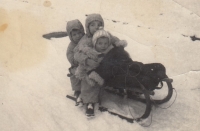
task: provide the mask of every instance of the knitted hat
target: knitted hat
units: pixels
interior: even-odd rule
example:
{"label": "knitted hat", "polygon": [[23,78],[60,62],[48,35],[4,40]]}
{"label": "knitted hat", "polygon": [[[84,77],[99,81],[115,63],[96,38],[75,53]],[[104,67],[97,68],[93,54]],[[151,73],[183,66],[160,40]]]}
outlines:
{"label": "knitted hat", "polygon": [[103,37],[104,37],[108,38],[109,42],[110,45],[110,34],[106,31],[102,28],[104,27],[100,27],[99,30],[97,30],[94,34],[92,40],[94,48],[96,44],[96,43],[98,39],[98,38]]}
{"label": "knitted hat", "polygon": [[92,35],[89,30],[89,24],[94,21],[97,20],[95,21],[100,21],[101,22],[103,27],[104,27],[104,23],[103,19],[100,14],[91,14],[87,16],[85,24],[86,33],[90,38]]}
{"label": "knitted hat", "polygon": [[66,26],[67,33],[71,41],[73,41],[71,34],[71,31],[74,29],[78,29],[79,30],[84,34],[85,34],[83,26],[81,22],[77,19],[69,21],[67,23],[67,28]]}

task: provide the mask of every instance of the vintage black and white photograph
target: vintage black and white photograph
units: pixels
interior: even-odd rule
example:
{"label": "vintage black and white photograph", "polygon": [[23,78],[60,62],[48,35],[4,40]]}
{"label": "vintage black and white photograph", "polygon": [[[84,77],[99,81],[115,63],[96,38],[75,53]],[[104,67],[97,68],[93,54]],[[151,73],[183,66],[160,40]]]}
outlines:
{"label": "vintage black and white photograph", "polygon": [[200,127],[200,60],[200,0],[80,0],[0,0],[0,119],[0,131],[134,131],[198,131]]}

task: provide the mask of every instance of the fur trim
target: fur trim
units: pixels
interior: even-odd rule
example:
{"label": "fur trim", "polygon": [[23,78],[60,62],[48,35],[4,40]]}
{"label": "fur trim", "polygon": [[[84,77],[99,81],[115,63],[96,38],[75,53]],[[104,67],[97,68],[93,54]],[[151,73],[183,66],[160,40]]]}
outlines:
{"label": "fur trim", "polygon": [[120,40],[118,41],[117,41],[113,44],[116,45],[117,47],[121,46],[126,47],[128,45],[126,40]]}
{"label": "fur trim", "polygon": [[94,60],[97,60],[98,56],[100,53],[99,53],[95,50],[92,48],[88,47],[84,47],[84,49],[83,47],[81,51],[89,57],[87,58],[90,58]]}
{"label": "fur trim", "polygon": [[89,74],[89,78],[93,80],[99,84],[99,85],[103,85],[104,83],[104,79],[98,74],[94,71],[93,71]]}
{"label": "fur trim", "polygon": [[86,53],[88,57],[96,61],[98,60],[98,55],[101,54],[96,51],[97,50],[92,49],[87,52]]}
{"label": "fur trim", "polygon": [[87,72],[85,71],[83,66],[79,65],[76,70],[75,73],[76,78],[80,79],[81,80],[87,76]]}
{"label": "fur trim", "polygon": [[83,47],[80,49],[83,53],[86,53],[93,50],[91,47],[85,47],[87,46]]}

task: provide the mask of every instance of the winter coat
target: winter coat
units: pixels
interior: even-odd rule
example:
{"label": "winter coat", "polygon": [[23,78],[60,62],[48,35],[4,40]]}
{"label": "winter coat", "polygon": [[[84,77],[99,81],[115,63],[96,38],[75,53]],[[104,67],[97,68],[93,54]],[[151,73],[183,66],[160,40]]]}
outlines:
{"label": "winter coat", "polygon": [[69,62],[70,62],[71,66],[71,71],[73,72],[75,71],[72,71],[73,67],[77,67],[78,66],[78,62],[74,59],[74,49],[77,45],[78,44],[74,42],[71,35],[71,31],[74,29],[78,29],[84,34],[85,34],[84,31],[84,29],[80,21],[78,20],[72,20],[71,22],[70,20],[67,24],[67,29],[66,27],[68,35],[71,41],[69,45],[68,46],[66,55]]}
{"label": "winter coat", "polygon": [[71,43],[68,45],[67,51],[67,55],[66,53],[67,57],[67,58],[70,63],[72,67],[77,67],[78,66],[78,62],[74,59],[74,51],[73,50],[76,46],[77,45],[73,42],[69,42]]}
{"label": "winter coat", "polygon": [[140,87],[141,83],[147,90],[154,90],[162,79],[167,78],[166,71],[165,67],[161,64],[160,63],[156,63],[144,64],[140,62],[134,61],[130,58],[129,54],[125,51],[123,47],[115,47],[108,53],[107,54],[96,69],[89,74],[89,78],[90,78],[94,77],[92,72],[94,72],[104,79],[104,81],[107,86],[119,88],[142,88]]}
{"label": "winter coat", "polygon": [[[82,58],[79,56],[81,56],[85,57],[85,61],[82,62],[84,63],[79,63],[79,65],[76,70],[75,74],[77,78],[82,79],[86,79],[90,85],[95,85],[95,81],[96,82],[100,85],[104,85],[102,84],[104,83],[102,78],[97,74],[95,74],[95,78],[97,79],[93,79],[93,81],[90,80],[88,76],[88,72],[95,69],[97,67],[90,65],[88,65],[86,61],[87,59],[91,59],[89,58],[85,55],[82,53],[79,54],[81,55],[75,55],[76,60],[77,59]],[[103,60],[104,56],[113,48],[114,48],[111,44],[107,49],[107,50],[102,53],[99,53],[98,58],[96,62],[99,63]]]}

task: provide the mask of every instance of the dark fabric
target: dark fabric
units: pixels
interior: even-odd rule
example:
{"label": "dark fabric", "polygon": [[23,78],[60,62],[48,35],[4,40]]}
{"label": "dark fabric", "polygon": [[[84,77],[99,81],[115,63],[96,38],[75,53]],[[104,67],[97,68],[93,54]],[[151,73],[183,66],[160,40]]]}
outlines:
{"label": "dark fabric", "polygon": [[145,86],[146,89],[150,90],[154,90],[157,85],[159,84],[160,80],[167,77],[165,68],[162,64],[158,63],[143,64],[143,63],[135,61],[132,60],[129,55],[124,49],[123,47],[115,47],[106,55],[102,61],[99,66],[95,71],[103,78],[104,78],[105,82],[106,85],[109,86],[117,88],[138,88],[140,87],[140,83]]}

